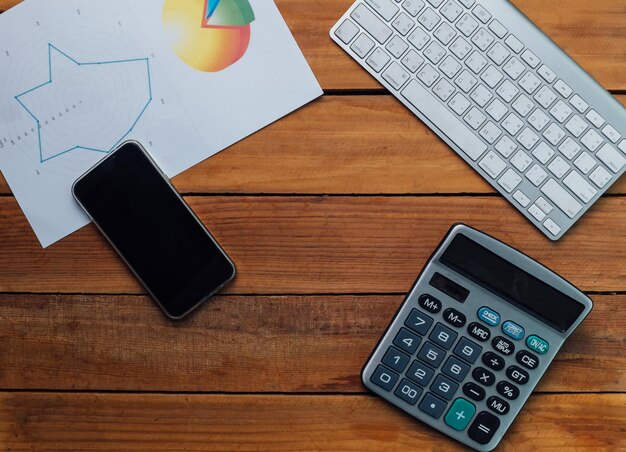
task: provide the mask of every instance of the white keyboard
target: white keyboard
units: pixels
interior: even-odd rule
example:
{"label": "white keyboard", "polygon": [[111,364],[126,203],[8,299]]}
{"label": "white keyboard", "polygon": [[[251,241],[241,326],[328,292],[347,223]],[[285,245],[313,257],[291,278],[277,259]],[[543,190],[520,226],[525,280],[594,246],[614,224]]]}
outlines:
{"label": "white keyboard", "polygon": [[506,0],[357,0],[331,30],[330,37],[346,51],[448,144],[550,239],[558,240],[583,214],[626,170],[626,110],[517,9]]}

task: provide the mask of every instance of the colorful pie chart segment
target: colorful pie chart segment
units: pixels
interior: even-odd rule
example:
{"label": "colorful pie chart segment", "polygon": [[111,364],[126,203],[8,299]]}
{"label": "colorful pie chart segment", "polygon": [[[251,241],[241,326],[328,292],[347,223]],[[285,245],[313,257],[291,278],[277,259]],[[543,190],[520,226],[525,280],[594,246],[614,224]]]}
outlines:
{"label": "colorful pie chart segment", "polygon": [[163,9],[163,27],[171,47],[181,61],[193,68],[205,72],[215,72],[220,71],[230,66],[242,58],[248,47],[250,39],[250,25],[255,19],[253,10],[248,0],[166,0]]}

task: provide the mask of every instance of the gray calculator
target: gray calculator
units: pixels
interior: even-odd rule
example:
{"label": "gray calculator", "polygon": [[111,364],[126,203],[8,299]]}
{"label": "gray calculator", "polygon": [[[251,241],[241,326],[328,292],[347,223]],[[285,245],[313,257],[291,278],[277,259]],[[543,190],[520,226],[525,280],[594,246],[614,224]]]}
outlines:
{"label": "gray calculator", "polygon": [[555,273],[518,251],[483,233],[464,225],[455,225],[449,232],[426,265],[363,369],[362,380],[367,388],[421,421],[451,437],[479,451],[489,451],[497,446],[566,339],[578,326],[593,308],[591,299]]}

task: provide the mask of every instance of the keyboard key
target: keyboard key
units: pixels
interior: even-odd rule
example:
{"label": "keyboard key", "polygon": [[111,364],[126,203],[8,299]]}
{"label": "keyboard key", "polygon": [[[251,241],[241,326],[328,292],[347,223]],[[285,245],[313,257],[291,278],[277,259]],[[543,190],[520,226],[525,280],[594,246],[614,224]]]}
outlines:
{"label": "keyboard key", "polygon": [[603,188],[611,179],[612,175],[601,166],[598,166],[589,176],[590,180],[600,188]]}
{"label": "keyboard key", "polygon": [[491,15],[485,8],[480,5],[478,5],[473,9],[472,14],[476,17],[484,24],[488,23],[492,16]]}
{"label": "keyboard key", "polygon": [[498,371],[503,369],[505,365],[505,360],[501,357],[492,352],[486,352],[482,357],[482,361],[485,365],[491,369]]}
{"label": "keyboard key", "polygon": [[410,78],[410,74],[406,71],[397,63],[393,62],[385,71],[382,76],[393,88],[397,90],[401,88]]}
{"label": "keyboard key", "polygon": [[580,203],[553,179],[549,179],[541,188],[541,192],[546,196],[561,210],[570,218],[574,218],[579,213],[582,208]]}
{"label": "keyboard key", "polygon": [[461,94],[457,93],[448,104],[457,115],[461,115],[467,111],[471,104],[471,102]]}
{"label": "keyboard key", "polygon": [[487,59],[482,56],[478,51],[474,51],[466,61],[465,64],[476,74],[480,73],[484,69],[488,63]]}
{"label": "keyboard key", "polygon": [[458,1],[466,7],[466,8],[470,8],[475,2],[475,0],[460,0]]}
{"label": "keyboard key", "polygon": [[507,377],[516,383],[522,385],[526,384],[529,380],[529,373],[517,366],[513,365],[507,368],[506,373]]}
{"label": "keyboard key", "polygon": [[553,123],[548,126],[543,133],[543,137],[547,139],[553,146],[556,146],[566,135],[564,131],[559,126]]}
{"label": "keyboard key", "polygon": [[581,148],[571,137],[567,137],[563,142],[558,148],[561,153],[570,160],[572,159],[580,152]]}
{"label": "keyboard key", "polygon": [[518,58],[513,57],[504,65],[503,69],[506,74],[514,80],[517,80],[524,72],[526,68],[522,62],[517,59]]}
{"label": "keyboard key", "polygon": [[526,50],[522,55],[522,59],[532,68],[534,69],[535,68],[539,65],[540,61],[538,57],[532,52],[530,50]]}
{"label": "keyboard key", "polygon": [[469,363],[473,364],[476,360],[482,351],[482,347],[466,338],[462,337],[459,341],[454,349],[453,353]]}
{"label": "keyboard key", "polygon": [[522,191],[518,190],[514,193],[513,198],[523,207],[527,207],[530,202],[530,200]]}
{"label": "keyboard key", "polygon": [[570,100],[570,102],[575,109],[581,113],[583,113],[587,110],[589,106],[580,96],[576,95],[574,95]]}
{"label": "keyboard key", "polygon": [[544,63],[537,71],[538,74],[546,81],[551,84],[556,78],[556,74],[547,66]]}
{"label": "keyboard key", "polygon": [[523,117],[527,116],[534,107],[534,103],[526,96],[522,93],[515,101],[512,105],[513,109],[515,110]]}
{"label": "keyboard key", "polygon": [[442,368],[442,372],[446,375],[458,382],[462,382],[469,371],[471,367],[463,362],[454,356],[450,356]]}
{"label": "keyboard key", "polygon": [[507,106],[497,99],[496,99],[487,107],[486,111],[494,120],[498,122],[505,116],[508,111]]}
{"label": "keyboard key", "polygon": [[498,21],[497,20],[493,20],[489,25],[489,29],[501,39],[505,37],[508,32],[507,28]]}
{"label": "keyboard key", "polygon": [[431,343],[427,341],[422,347],[418,355],[418,359],[431,366],[437,368],[441,363],[446,353],[442,350]]}
{"label": "keyboard key", "polygon": [[441,20],[440,16],[432,9],[429,7],[418,17],[418,21],[426,30],[430,31],[434,29],[434,28]]}
{"label": "keyboard key", "polygon": [[541,86],[541,82],[539,78],[532,73],[533,72],[528,71],[521,78],[518,83],[528,94],[532,94]]}
{"label": "keyboard key", "polygon": [[516,357],[516,361],[528,369],[533,370],[539,366],[539,358],[535,355],[525,350],[522,350],[517,353]]}
{"label": "keyboard key", "polygon": [[480,324],[475,321],[468,326],[467,330],[470,336],[482,342],[486,341],[490,338],[491,334],[489,329]]}
{"label": "keyboard key", "polygon": [[570,168],[570,165],[564,159],[559,156],[557,156],[550,164],[547,169],[554,174],[558,179],[562,178],[565,174]]}
{"label": "keyboard key", "polygon": [[350,20],[346,19],[335,31],[334,33],[344,44],[348,44],[359,32],[359,28]]}
{"label": "keyboard key", "polygon": [[510,157],[517,148],[516,144],[509,137],[505,135],[498,142],[495,146],[495,149],[502,155],[506,158]]}
{"label": "keyboard key", "polygon": [[549,117],[540,109],[535,109],[528,119],[528,122],[532,125],[534,129],[538,131],[542,131],[547,125],[550,121]]}
{"label": "keyboard key", "polygon": [[387,44],[385,48],[390,54],[396,58],[399,58],[405,52],[408,47],[408,45],[403,39],[398,36],[394,36]]}
{"label": "keyboard key", "polygon": [[384,44],[392,34],[392,30],[369,9],[362,4],[360,4],[351,12],[351,17],[376,40],[381,44]]}
{"label": "keyboard key", "polygon": [[444,419],[445,423],[452,428],[458,431],[462,431],[466,428],[476,411],[476,407],[468,401],[462,398],[457,398],[453,403],[446,415]]}
{"label": "keyboard key", "polygon": [[539,136],[533,132],[528,126],[517,138],[517,140],[522,146],[528,150],[532,149],[539,140]]}
{"label": "keyboard key", "polygon": [[427,44],[430,39],[430,37],[424,30],[417,26],[414,31],[408,36],[408,41],[413,45],[419,50],[420,50]]}
{"label": "keyboard key", "polygon": [[449,378],[441,374],[439,374],[435,379],[433,383],[430,387],[430,389],[434,394],[439,396],[446,400],[451,400],[455,393],[458,389],[459,385],[455,382]]}
{"label": "keyboard key", "polygon": [[561,227],[556,224],[552,219],[548,218],[543,224],[546,229],[554,236],[558,236],[561,230]]}
{"label": "keyboard key", "polygon": [[454,55],[461,60],[465,59],[465,57],[469,54],[473,47],[463,38],[459,36],[456,39],[449,48]]}
{"label": "keyboard key", "polygon": [[566,103],[560,100],[550,109],[550,114],[560,123],[562,123],[570,116],[572,112],[571,108],[568,107]]}
{"label": "keyboard key", "polygon": [[471,40],[481,51],[485,52],[489,47],[495,41],[495,37],[484,28],[479,28],[481,29],[472,36]]}
{"label": "keyboard key", "polygon": [[434,375],[435,371],[426,365],[418,361],[413,361],[406,374],[406,376],[416,383],[424,387],[428,384]]}
{"label": "keyboard key", "polygon": [[458,29],[467,37],[471,36],[478,27],[479,25],[477,21],[473,18],[467,14],[465,14],[456,22],[456,28]]}
{"label": "keyboard key", "polygon": [[424,88],[417,81],[413,80],[402,91],[403,97],[409,101],[414,108],[424,114],[438,129],[446,131],[446,136],[454,143],[471,159],[475,161],[486,151],[487,147],[484,143],[463,125],[456,116],[442,105]]}
{"label": "keyboard key", "polygon": [[403,400],[411,405],[415,405],[417,402],[423,391],[421,388],[412,383],[408,379],[403,379],[398,386],[394,394],[401,398]]}
{"label": "keyboard key", "polygon": [[526,346],[530,349],[540,354],[544,354],[548,352],[549,348],[549,342],[544,339],[535,335],[530,335],[526,340]]}
{"label": "keyboard key", "polygon": [[387,391],[391,391],[399,378],[399,375],[387,369],[381,365],[378,365],[370,378],[370,381],[383,389]]}
{"label": "keyboard key", "polygon": [[626,153],[626,140],[622,140],[618,147],[625,155]]}
{"label": "keyboard key", "polygon": [[506,193],[511,193],[519,184],[522,180],[521,176],[520,176],[513,170],[509,168],[502,177],[498,180],[498,184],[504,188],[508,192]]}
{"label": "keyboard key", "polygon": [[434,33],[434,36],[443,44],[447,46],[452,40],[456,36],[456,32],[448,23],[444,22],[440,24],[440,25]]}
{"label": "keyboard key", "polygon": [[418,53],[411,49],[404,57],[401,62],[409,71],[413,73],[423,64],[424,60]]}
{"label": "keyboard key", "polygon": [[365,0],[368,5],[376,12],[387,21],[390,21],[398,11],[400,9],[394,4],[388,0]]}
{"label": "keyboard key", "polygon": [[505,397],[510,400],[516,400],[519,395],[519,390],[516,386],[511,383],[505,381],[501,381],[496,385],[496,389],[499,394]]}
{"label": "keyboard key", "polygon": [[413,17],[417,16],[418,13],[423,9],[425,5],[424,1],[420,0],[406,0],[402,5],[403,9],[406,11]]}
{"label": "keyboard key", "polygon": [[428,294],[424,294],[419,297],[418,302],[419,306],[428,311],[432,313],[437,313],[441,310],[442,306],[440,300]]}
{"label": "keyboard key", "polygon": [[367,59],[366,61],[369,66],[373,68],[376,72],[380,72],[390,60],[392,58],[380,48],[376,48],[372,53]]}
{"label": "keyboard key", "polygon": [[525,176],[533,185],[537,187],[543,183],[548,176],[548,173],[542,168],[539,165],[535,164],[531,169],[526,172]]}
{"label": "keyboard key", "polygon": [[500,421],[496,416],[484,411],[479,413],[468,430],[468,436],[475,441],[482,445],[489,443],[495,434],[500,425]]}
{"label": "keyboard key", "polygon": [[591,110],[587,113],[586,117],[595,127],[600,128],[605,122],[604,118],[598,113],[594,110]]}
{"label": "keyboard key", "polygon": [[456,339],[458,334],[454,331],[440,323],[438,323],[433,330],[429,336],[430,340],[437,345],[447,350],[449,350]]}
{"label": "keyboard key", "polygon": [[480,107],[484,107],[490,100],[493,96],[492,91],[486,88],[483,84],[479,84],[470,96]]}
{"label": "keyboard key", "polygon": [[369,38],[366,34],[362,33],[354,42],[351,46],[351,48],[360,58],[364,58],[371,50],[375,44],[373,40]]}
{"label": "keyboard key", "polygon": [[505,80],[498,88],[496,92],[504,101],[508,103],[512,101],[519,92],[519,89],[508,80]]}
{"label": "keyboard key", "polygon": [[551,90],[547,87],[544,86],[535,94],[534,99],[545,109],[549,108],[554,102],[557,98],[557,95]]}
{"label": "keyboard key", "polygon": [[544,213],[548,214],[552,211],[553,207],[543,198],[539,197],[535,203]]}
{"label": "keyboard key", "polygon": [[392,23],[393,28],[397,30],[403,37],[415,26],[415,22],[405,13],[400,13]]}
{"label": "keyboard key", "polygon": [[509,412],[510,408],[509,403],[504,400],[496,396],[492,396],[487,399],[486,404],[489,409],[500,415],[505,415]]}
{"label": "keyboard key", "polygon": [[548,146],[545,142],[541,142],[532,152],[533,156],[541,163],[545,165],[550,159],[554,156],[555,152],[552,147]]}
{"label": "keyboard key", "polygon": [[389,347],[382,360],[382,363],[388,367],[400,373],[404,371],[410,359],[410,357],[396,348],[394,347]]}
{"label": "keyboard key", "polygon": [[476,107],[472,107],[469,113],[465,115],[464,119],[475,131],[483,124],[487,117],[479,111]]}
{"label": "keyboard key", "polygon": [[581,141],[584,146],[588,148],[591,152],[595,152],[599,148],[603,141],[603,139],[595,130],[591,129],[582,137]]}
{"label": "keyboard key", "polygon": [[502,171],[506,168],[506,163],[492,151],[489,151],[487,155],[483,158],[479,164],[480,167],[484,169],[487,174],[493,178],[495,178],[500,175]]}
{"label": "keyboard key", "polygon": [[573,115],[570,120],[566,123],[565,128],[576,137],[580,137],[587,128],[587,122],[577,115]]}
{"label": "keyboard key", "polygon": [[621,136],[617,130],[610,125],[607,124],[602,130],[602,133],[613,143],[617,143],[621,137]]}
{"label": "keyboard key", "polygon": [[461,69],[462,68],[461,64],[456,61],[452,56],[448,55],[439,66],[440,70],[450,79],[454,78]]}
{"label": "keyboard key", "polygon": [[405,328],[401,328],[401,329],[398,333],[394,339],[393,344],[410,354],[415,353],[421,341],[421,337],[417,336]]}
{"label": "keyboard key", "polygon": [[502,124],[506,131],[513,136],[517,135],[517,134],[521,129],[525,123],[521,119],[511,112],[505,119]]}
{"label": "keyboard key", "polygon": [[492,347],[497,351],[506,356],[511,355],[515,351],[515,347],[512,341],[507,339],[502,336],[496,336],[492,341]]}
{"label": "keyboard key", "polygon": [[415,332],[421,335],[425,335],[429,329],[433,322],[433,318],[421,312],[416,309],[412,309],[410,313],[405,322],[405,325]]}
{"label": "keyboard key", "polygon": [[478,382],[484,386],[492,386],[495,382],[495,375],[490,371],[482,367],[476,367],[472,373],[472,377]]}
{"label": "keyboard key", "polygon": [[433,91],[443,102],[447,101],[454,93],[455,89],[446,79],[441,79],[437,84],[433,90]]}
{"label": "keyboard key", "polygon": [[546,215],[537,205],[533,204],[533,206],[532,204],[528,210],[528,211],[537,221],[541,222],[545,219]]}
{"label": "keyboard key", "polygon": [[453,326],[458,328],[464,326],[466,322],[466,316],[457,310],[452,308],[447,308],[443,313],[444,320]]}
{"label": "keyboard key", "polygon": [[447,405],[447,403],[441,400],[428,392],[418,406],[421,411],[434,418],[439,419],[443,413]]}
{"label": "keyboard key", "polygon": [[[439,77],[439,72],[430,65],[426,64],[418,71],[417,75],[418,79],[422,81],[426,86],[432,86]],[[410,82],[413,83],[414,81]]]}
{"label": "keyboard key", "polygon": [[509,35],[505,41],[505,44],[510,48],[516,53],[518,54],[523,50],[524,46],[515,36],[511,35]]}
{"label": "keyboard key", "polygon": [[485,397],[486,393],[484,389],[480,386],[472,382],[467,382],[463,387],[463,393],[468,397],[476,401],[482,401]]}
{"label": "keyboard key", "polygon": [[467,70],[463,70],[459,76],[455,80],[455,84],[462,90],[467,93],[476,85],[477,81]]}
{"label": "keyboard key", "polygon": [[574,162],[576,166],[583,174],[587,174],[594,168],[597,163],[595,159],[587,152],[583,152]]}
{"label": "keyboard key", "polygon": [[455,22],[458,17],[462,14],[463,10],[459,4],[453,0],[449,0],[447,3],[440,8],[440,13],[450,22]]}
{"label": "keyboard key", "polygon": [[503,76],[492,64],[479,76],[490,88],[494,89],[503,78]]}
{"label": "keyboard key", "polygon": [[572,90],[563,80],[559,80],[555,83],[554,87],[557,91],[559,93],[565,98],[570,98],[568,97],[572,94]]}
{"label": "keyboard key", "polygon": [[610,169],[615,173],[619,173],[626,163],[626,158],[615,149],[611,144],[605,143],[603,147],[595,155]]}
{"label": "keyboard key", "polygon": [[[479,133],[489,144],[493,144],[502,134],[502,132],[493,122],[489,121],[480,131]],[[493,156],[499,159],[494,152]],[[490,167],[493,168],[493,163],[492,161]]]}

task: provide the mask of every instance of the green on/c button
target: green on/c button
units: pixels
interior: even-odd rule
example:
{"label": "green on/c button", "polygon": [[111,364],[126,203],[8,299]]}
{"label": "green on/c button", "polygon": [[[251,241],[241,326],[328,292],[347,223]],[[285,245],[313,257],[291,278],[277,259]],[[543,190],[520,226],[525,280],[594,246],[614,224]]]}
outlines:
{"label": "green on/c button", "polygon": [[526,341],[526,345],[532,350],[540,354],[544,354],[549,350],[549,345],[547,341],[535,335],[530,335]]}
{"label": "green on/c button", "polygon": [[476,412],[476,409],[474,405],[468,401],[462,398],[457,398],[450,408],[445,417],[445,423],[452,428],[456,430],[461,431],[465,429]]}

